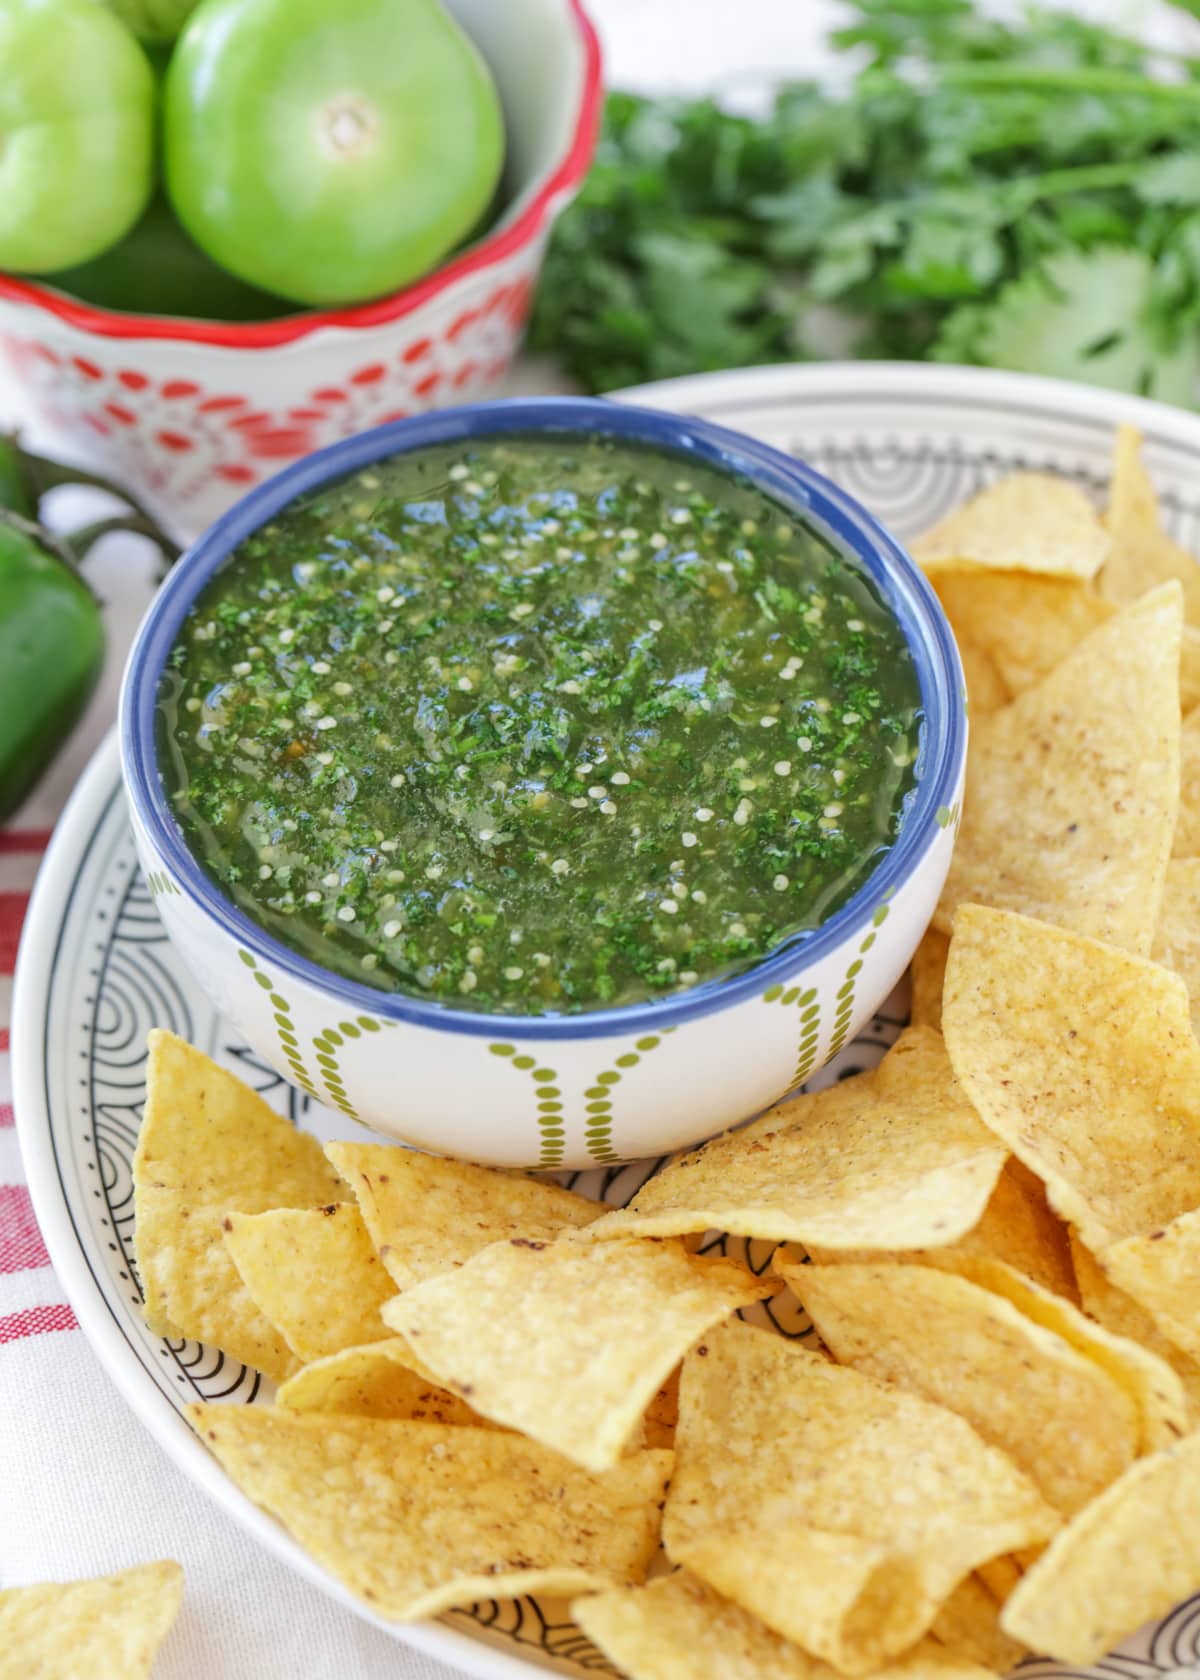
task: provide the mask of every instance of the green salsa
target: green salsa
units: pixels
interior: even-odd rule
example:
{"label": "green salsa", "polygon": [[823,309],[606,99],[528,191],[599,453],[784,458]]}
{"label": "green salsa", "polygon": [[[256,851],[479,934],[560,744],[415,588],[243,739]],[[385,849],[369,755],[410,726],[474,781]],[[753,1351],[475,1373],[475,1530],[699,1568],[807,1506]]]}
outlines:
{"label": "green salsa", "polygon": [[243,543],[196,601],[167,664],[160,717],[160,763],[187,842],[219,885],[259,926],[328,968],[378,987],[496,1013],[570,1012],[630,1003],[742,970],[783,941],[817,928],[862,882],[894,838],[914,781],[921,717],[918,679],[899,624],[862,571],[760,490],[679,455],[559,433],[402,454],[300,499]]}

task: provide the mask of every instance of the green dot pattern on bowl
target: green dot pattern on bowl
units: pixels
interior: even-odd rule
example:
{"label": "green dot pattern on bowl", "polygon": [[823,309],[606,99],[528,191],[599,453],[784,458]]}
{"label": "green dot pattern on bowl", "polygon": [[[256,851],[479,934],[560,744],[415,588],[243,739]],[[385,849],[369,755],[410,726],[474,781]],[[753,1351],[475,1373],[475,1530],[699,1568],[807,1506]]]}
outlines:
{"label": "green dot pattern on bowl", "polygon": [[272,1005],[280,1049],[296,1083],[315,1100],[319,1100],[317,1089],[299,1052],[299,1043],[289,1003],[276,989],[274,980],[258,967],[257,961],[251,953],[239,948],[238,955],[243,964],[252,971],[255,981],[268,995],[267,1001]]}
{"label": "green dot pattern on bowl", "polygon": [[517,1054],[515,1045],[504,1042],[494,1042],[486,1046],[490,1054],[510,1061],[514,1069],[530,1076],[534,1089],[536,1123],[540,1139],[539,1168],[551,1168],[561,1165],[565,1146],[565,1132],[562,1116],[561,1088],[557,1071],[546,1066],[539,1066],[536,1058],[526,1054]]}
{"label": "green dot pattern on bowl", "polygon": [[593,1160],[601,1164],[614,1164],[621,1159],[613,1144],[612,1130],[617,1094],[614,1089],[621,1081],[622,1075],[640,1064],[642,1060],[662,1043],[664,1035],[647,1035],[636,1042],[636,1050],[623,1052],[614,1059],[614,1065],[595,1074],[593,1084],[585,1091],[585,1111],[588,1117],[585,1129],[585,1143]]}

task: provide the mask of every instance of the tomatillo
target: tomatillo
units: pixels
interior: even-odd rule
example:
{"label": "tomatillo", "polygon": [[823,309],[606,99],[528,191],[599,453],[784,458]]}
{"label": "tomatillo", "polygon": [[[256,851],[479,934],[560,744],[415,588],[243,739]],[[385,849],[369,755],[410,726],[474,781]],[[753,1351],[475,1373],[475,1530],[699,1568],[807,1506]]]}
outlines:
{"label": "tomatillo", "polygon": [[163,195],[156,195],[143,217],[123,240],[88,263],[45,276],[48,282],[74,297],[112,310],[210,320],[251,321],[283,316],[292,306],[243,282],[211,261],[183,231]]}
{"label": "tomatillo", "polygon": [[124,24],[91,0],[0,0],[0,268],[40,273],[87,261],[120,239],[139,217],[151,196],[154,173],[155,80],[147,58]]}
{"label": "tomatillo", "polygon": [[196,0],[102,0],[142,42],[153,45],[164,45],[174,41],[196,4]]}
{"label": "tomatillo", "polygon": [[395,289],[427,272],[471,230],[491,198],[503,164],[504,130],[498,95],[482,57],[437,0],[200,0],[173,52],[164,87],[164,158],[167,190],[180,221],[209,256],[243,280],[302,304],[317,305],[362,301]]}

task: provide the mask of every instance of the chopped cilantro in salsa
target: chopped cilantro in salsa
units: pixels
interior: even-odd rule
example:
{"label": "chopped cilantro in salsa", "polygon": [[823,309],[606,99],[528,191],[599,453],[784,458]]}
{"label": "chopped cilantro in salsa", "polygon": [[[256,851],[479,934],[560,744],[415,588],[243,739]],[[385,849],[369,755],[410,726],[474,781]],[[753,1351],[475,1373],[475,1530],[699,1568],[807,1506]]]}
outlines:
{"label": "chopped cilantro in salsa", "polygon": [[913,778],[920,720],[918,679],[899,626],[861,570],[757,489],[676,455],[567,435],[513,438],[397,456],[298,501],[243,543],[195,604],[168,663],[162,706],[162,766],[178,818],[193,850],[232,899],[267,931],[325,966],[373,985],[499,1013],[574,1011],[633,1002],[736,971],[824,920],[861,882],[894,837]]}

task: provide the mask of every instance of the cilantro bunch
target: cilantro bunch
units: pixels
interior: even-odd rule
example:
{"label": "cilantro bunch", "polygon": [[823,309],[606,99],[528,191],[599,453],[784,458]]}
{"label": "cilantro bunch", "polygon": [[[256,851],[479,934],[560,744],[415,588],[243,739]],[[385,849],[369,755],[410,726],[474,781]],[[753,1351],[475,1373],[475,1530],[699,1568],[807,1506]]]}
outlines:
{"label": "cilantro bunch", "polygon": [[1159,54],[1120,34],[1053,11],[1031,10],[1015,25],[986,18],[967,0],[855,0],[852,23],[832,37],[850,72],[840,88],[801,82],[780,88],[767,115],[753,120],[708,99],[660,101],[614,92],[593,171],[553,238],[536,304],[531,342],[555,353],[589,391],[692,372],[830,354],[975,362],[1080,379],[1192,406],[1200,394],[1200,59]]}

